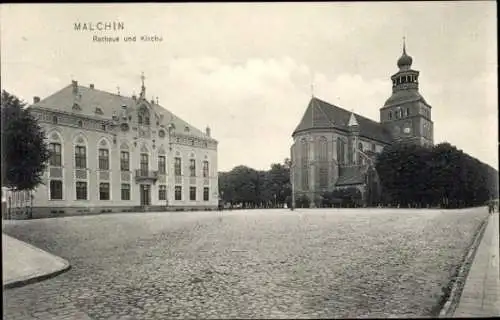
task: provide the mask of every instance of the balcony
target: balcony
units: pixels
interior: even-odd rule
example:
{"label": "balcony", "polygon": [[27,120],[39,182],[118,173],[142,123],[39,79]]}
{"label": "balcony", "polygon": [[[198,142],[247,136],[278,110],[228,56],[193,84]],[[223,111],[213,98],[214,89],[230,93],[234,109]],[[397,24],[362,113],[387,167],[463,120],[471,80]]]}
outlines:
{"label": "balcony", "polygon": [[135,171],[135,178],[136,182],[143,181],[149,181],[147,180],[154,182],[158,179],[158,171],[144,170],[138,169],[136,170]]}

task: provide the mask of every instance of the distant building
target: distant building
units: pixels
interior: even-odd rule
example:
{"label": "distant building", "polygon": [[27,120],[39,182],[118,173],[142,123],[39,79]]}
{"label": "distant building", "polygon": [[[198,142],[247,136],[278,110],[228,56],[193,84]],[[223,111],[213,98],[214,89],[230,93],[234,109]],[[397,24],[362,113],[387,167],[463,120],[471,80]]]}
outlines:
{"label": "distant building", "polygon": [[433,145],[433,123],[431,119],[431,107],[420,94],[418,90],[418,83],[419,71],[411,69],[412,59],[407,53],[404,44],[402,56],[396,61],[399,68],[397,73],[391,76],[392,84],[392,94],[380,110],[380,123],[321,100],[315,97],[311,99],[302,119],[292,134],[294,142],[291,148],[292,167],[291,176],[296,196],[305,195],[314,203],[314,199],[324,192],[342,188],[353,187],[358,188],[362,195],[366,195],[367,173],[376,153],[381,152],[385,146],[389,145],[396,141],[402,141],[427,146]]}
{"label": "distant building", "polygon": [[33,217],[74,213],[122,211],[140,211],[174,209],[216,209],[218,205],[217,141],[211,137],[209,128],[202,132],[159,105],[157,100],[147,100],[143,76],[140,96],[128,97],[99,90],[92,85],[85,87],[75,82],[44,99],[35,97],[29,110],[38,120],[46,135],[51,154],[47,170],[44,175],[44,184],[35,190],[33,200]]}

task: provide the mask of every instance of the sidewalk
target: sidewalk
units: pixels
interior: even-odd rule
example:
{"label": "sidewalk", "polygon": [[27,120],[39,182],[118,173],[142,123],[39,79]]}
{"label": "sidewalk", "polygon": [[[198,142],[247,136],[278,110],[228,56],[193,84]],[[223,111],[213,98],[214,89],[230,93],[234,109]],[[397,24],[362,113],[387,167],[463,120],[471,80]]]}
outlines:
{"label": "sidewalk", "polygon": [[458,306],[454,313],[454,317],[487,317],[500,316],[500,283],[499,260],[499,213],[496,212],[489,217],[489,221],[482,239],[475,256],[474,261],[469,272]]}
{"label": "sidewalk", "polygon": [[22,286],[35,282],[41,281],[57,275],[69,269],[70,265],[67,261],[35,247],[2,233],[2,244],[3,284],[3,288],[10,288]]}

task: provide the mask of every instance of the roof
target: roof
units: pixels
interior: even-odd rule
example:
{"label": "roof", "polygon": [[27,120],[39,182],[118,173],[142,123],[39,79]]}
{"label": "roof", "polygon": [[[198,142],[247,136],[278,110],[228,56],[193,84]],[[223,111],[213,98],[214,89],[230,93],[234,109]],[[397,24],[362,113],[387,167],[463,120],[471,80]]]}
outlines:
{"label": "roof", "polygon": [[[336,128],[347,132],[351,111],[348,111],[340,107],[330,104],[315,97],[313,97],[310,101],[301,121],[294,131],[292,136],[299,132],[307,130],[320,128],[327,129]],[[392,139],[390,132],[384,128],[384,126],[378,122],[372,120],[355,113],[354,114],[359,125],[360,136],[376,140],[387,143],[391,143]]]}
{"label": "roof", "polygon": [[416,89],[410,89],[406,90],[400,90],[393,93],[386,101],[384,105],[384,108],[405,103],[417,101],[421,101],[430,107],[425,100]]}
{"label": "roof", "polygon": [[352,185],[363,184],[365,183],[366,166],[361,166],[355,165],[357,166],[351,166],[341,167],[339,171],[339,177],[336,183],[336,186]]}
{"label": "roof", "polygon": [[[82,86],[75,84],[70,84],[55,93],[32,105],[32,107],[38,107],[77,114],[89,117],[99,117],[105,119],[111,119],[113,115],[122,115],[122,106],[126,106],[127,115],[135,113],[139,106],[144,104],[150,108],[156,115],[157,119],[161,124],[166,125],[172,123],[174,134],[180,134],[207,139],[216,141],[200,130],[194,127],[168,110],[152,101],[148,101],[145,99],[128,97],[115,94],[89,87]],[[72,108],[76,104],[79,108],[78,112]],[[185,131],[187,126],[190,131]],[[101,111],[96,113],[97,108]]]}

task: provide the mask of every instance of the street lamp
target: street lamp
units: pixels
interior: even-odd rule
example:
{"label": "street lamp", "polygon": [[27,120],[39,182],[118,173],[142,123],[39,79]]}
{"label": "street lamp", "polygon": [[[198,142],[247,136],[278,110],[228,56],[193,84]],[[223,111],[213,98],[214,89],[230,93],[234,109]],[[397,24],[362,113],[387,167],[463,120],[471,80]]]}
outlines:
{"label": "street lamp", "polygon": [[290,178],[291,182],[292,192],[292,200],[290,209],[293,211],[295,207],[295,164],[293,160],[290,160],[291,164],[290,166],[291,170]]}

